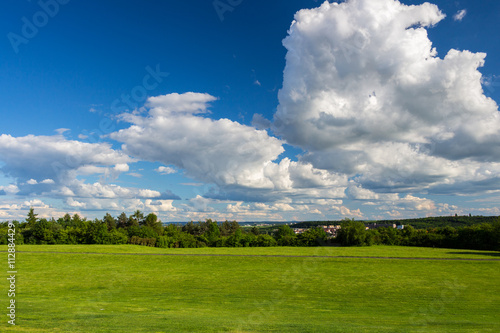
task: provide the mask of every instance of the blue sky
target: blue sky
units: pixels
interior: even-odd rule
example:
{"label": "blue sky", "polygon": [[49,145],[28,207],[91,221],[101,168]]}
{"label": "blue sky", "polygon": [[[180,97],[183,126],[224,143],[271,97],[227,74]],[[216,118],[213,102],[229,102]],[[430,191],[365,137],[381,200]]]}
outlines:
{"label": "blue sky", "polygon": [[31,206],[43,217],[58,217],[69,211],[91,218],[139,210],[157,213],[164,222],[211,219],[247,221],[268,220],[386,219],[457,214],[500,215],[500,121],[497,109],[500,98],[500,50],[498,39],[500,8],[498,1],[437,1],[424,5],[420,1],[352,0],[336,4],[311,0],[274,2],[254,1],[123,1],[9,0],[1,18],[0,67],[0,220],[23,219]]}

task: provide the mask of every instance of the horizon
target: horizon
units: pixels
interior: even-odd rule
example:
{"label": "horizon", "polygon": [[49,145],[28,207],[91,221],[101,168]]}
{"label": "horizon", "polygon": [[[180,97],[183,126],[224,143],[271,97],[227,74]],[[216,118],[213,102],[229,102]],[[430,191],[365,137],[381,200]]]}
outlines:
{"label": "horizon", "polygon": [[[250,221],[224,220],[224,221],[212,219],[208,217],[204,220],[174,221],[157,221],[164,225],[171,224],[178,224],[182,225],[190,223],[203,223],[209,220],[218,223],[222,223],[226,221],[231,222],[236,222],[239,224],[290,224],[311,223],[320,222],[318,223],[333,222],[340,223],[347,220],[367,223],[388,222],[392,222],[439,218],[461,217],[474,218],[474,217],[489,218],[500,217],[496,215],[477,215],[468,214],[464,215],[450,215],[432,216],[409,218],[385,219],[376,220],[348,218],[328,220],[284,220],[280,221],[264,220]],[[44,217],[39,218],[34,209],[34,213],[38,220],[43,219],[48,221],[52,220],[57,221],[63,217],[56,219],[53,217],[48,218]],[[92,222],[96,220],[103,220],[98,218],[89,219],[85,216],[77,215],[84,221],[88,221]],[[10,220],[0,221],[0,223],[14,222],[23,223],[26,221],[21,219],[22,220]],[[153,212],[142,212],[146,217],[149,213],[157,215]],[[113,216],[115,215],[109,214],[116,220],[119,215]],[[109,213],[105,213],[102,218],[103,218]],[[132,214],[126,214],[128,218]]]}
{"label": "horizon", "polygon": [[155,213],[161,221],[202,221],[206,219],[251,222],[333,221],[348,218],[359,220],[397,220],[438,216],[500,216],[500,44],[495,33],[500,27],[500,2],[461,0],[451,3],[440,1],[351,0],[335,2],[311,0],[294,0],[283,3],[227,1],[141,2],[134,0],[84,3],[53,0],[10,2],[3,14],[0,77],[2,95],[0,131],[0,221],[23,220],[31,207],[43,218],[77,214],[94,219],[108,212],[115,217],[124,211],[128,216],[137,210]]}

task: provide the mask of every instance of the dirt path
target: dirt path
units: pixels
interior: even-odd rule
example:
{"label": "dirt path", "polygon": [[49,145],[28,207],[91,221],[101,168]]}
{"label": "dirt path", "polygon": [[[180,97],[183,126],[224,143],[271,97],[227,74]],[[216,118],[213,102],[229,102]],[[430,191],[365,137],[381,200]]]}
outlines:
{"label": "dirt path", "polygon": [[[298,255],[260,255],[238,254],[184,254],[162,253],[110,253],[88,252],[67,252],[45,251],[17,251],[17,253],[34,253],[57,254],[75,254],[98,255],[117,255],[140,256],[183,256],[206,257],[269,257],[292,258],[323,258],[346,259],[371,259],[394,260],[420,260],[443,261],[500,261],[500,258],[436,258],[414,257],[385,257],[363,256],[318,256],[306,255],[302,256]],[[5,250],[0,252],[6,252]]]}

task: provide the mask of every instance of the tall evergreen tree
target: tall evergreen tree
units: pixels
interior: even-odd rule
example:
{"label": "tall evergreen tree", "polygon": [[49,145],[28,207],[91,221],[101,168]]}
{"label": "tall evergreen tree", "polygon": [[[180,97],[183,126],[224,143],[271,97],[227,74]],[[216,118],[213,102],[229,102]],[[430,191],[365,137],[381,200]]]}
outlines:
{"label": "tall evergreen tree", "polygon": [[37,221],[37,217],[39,215],[34,213],[34,209],[35,208],[31,207],[26,219],[26,221],[30,227],[34,227]]}

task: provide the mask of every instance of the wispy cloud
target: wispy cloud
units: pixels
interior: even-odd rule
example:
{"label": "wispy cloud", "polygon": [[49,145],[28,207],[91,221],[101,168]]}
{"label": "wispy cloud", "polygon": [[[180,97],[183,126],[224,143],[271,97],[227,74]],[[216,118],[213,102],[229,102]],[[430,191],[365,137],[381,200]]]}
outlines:
{"label": "wispy cloud", "polygon": [[467,10],[465,9],[461,9],[463,10],[459,10],[453,17],[454,20],[457,21],[462,21],[465,16],[466,16],[467,12]]}
{"label": "wispy cloud", "polygon": [[132,173],[127,173],[127,175],[137,178],[142,178],[143,176],[143,175],[139,173],[131,172]]}

